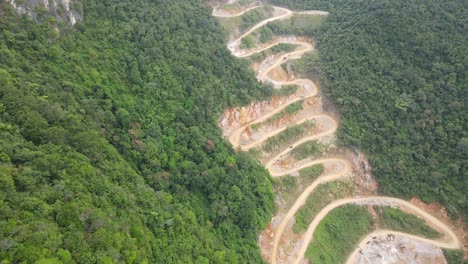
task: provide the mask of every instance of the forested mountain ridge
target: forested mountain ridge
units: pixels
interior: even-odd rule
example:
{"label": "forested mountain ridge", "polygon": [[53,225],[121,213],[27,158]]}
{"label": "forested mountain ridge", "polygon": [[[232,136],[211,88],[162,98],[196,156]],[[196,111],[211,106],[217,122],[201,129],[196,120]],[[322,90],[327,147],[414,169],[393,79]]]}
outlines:
{"label": "forested mountain ridge", "polygon": [[[258,230],[268,221],[273,207],[270,179],[265,169],[241,153],[237,155],[222,137],[215,123],[222,109],[269,97],[271,90],[258,84],[246,64],[232,58],[225,46],[226,37],[201,1],[83,0],[85,21],[56,32],[56,19],[45,19],[38,25],[26,16],[18,16],[5,0],[0,0],[0,260],[8,263],[262,263],[256,242]],[[369,154],[384,192],[408,197],[413,195],[442,202],[453,215],[466,215],[466,163],[466,122],[465,118],[466,64],[465,40],[460,32],[466,24],[466,4],[454,1],[445,2],[413,0],[402,2],[323,1],[319,0],[287,1],[273,0],[300,9],[324,9],[332,12],[316,39],[325,78],[322,84],[343,114],[341,138],[345,144],[358,146]],[[413,37],[425,31],[436,33]]]}
{"label": "forested mountain ridge", "polygon": [[272,92],[258,84],[247,66],[231,57],[224,45],[225,36],[210,14],[210,10],[197,1],[159,1],[83,0],[85,21],[72,28],[62,28],[59,33],[54,30],[57,21],[51,18],[38,25],[28,17],[17,15],[11,5],[0,0],[0,259],[5,263],[242,263],[247,259],[252,263],[262,262],[256,242],[258,230],[268,221],[273,204],[270,179],[266,170],[244,155],[235,153],[222,136],[215,123],[220,111],[228,107],[247,103],[254,98],[264,98]]}
{"label": "forested mountain ridge", "polygon": [[467,51],[468,36],[466,32],[468,3],[464,1],[424,1],[420,0],[402,1],[345,1],[299,0],[295,1],[271,0],[276,4],[285,5],[297,9],[318,9],[330,11],[330,16],[316,35],[320,59],[320,68],[323,73],[322,87],[338,107],[342,118],[342,126],[339,132],[342,142],[363,149],[369,157],[383,193],[405,197],[418,196],[427,202],[437,201],[443,204],[454,217],[462,216],[466,219],[468,212],[466,196],[468,188],[466,161],[468,159],[466,114],[468,110],[466,105],[467,77]]}

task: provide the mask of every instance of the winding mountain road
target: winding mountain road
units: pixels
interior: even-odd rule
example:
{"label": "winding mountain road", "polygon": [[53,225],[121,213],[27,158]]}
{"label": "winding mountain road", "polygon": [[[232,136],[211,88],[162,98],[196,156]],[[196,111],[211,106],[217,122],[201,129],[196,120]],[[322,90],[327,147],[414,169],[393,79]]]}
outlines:
{"label": "winding mountain road", "polygon": [[405,207],[410,212],[424,219],[437,228],[444,236],[443,238],[436,240],[428,239],[404,233],[392,231],[385,231],[394,234],[399,233],[400,235],[408,237],[432,244],[439,247],[454,249],[461,248],[461,244],[453,231],[442,222],[428,213],[411,203],[407,201],[392,197],[376,196],[369,196],[371,197],[355,198],[348,198],[334,201],[321,210],[310,224],[306,232],[301,239],[303,243],[298,251],[294,264],[302,263],[301,262],[308,246],[312,239],[314,232],[321,221],[329,212],[338,207],[347,204],[376,204],[378,205],[382,203],[390,204]]}
{"label": "winding mountain road", "polygon": [[[242,58],[267,50],[281,43],[297,45],[294,51],[275,57],[273,62],[269,61],[266,68],[257,71],[258,80],[262,82],[273,82],[281,85],[290,85],[294,84],[311,87],[303,97],[293,97],[285,104],[281,105],[262,115],[253,121],[242,124],[227,135],[229,140],[234,147],[244,151],[260,146],[267,139],[280,133],[285,130],[287,126],[281,127],[267,133],[258,138],[253,142],[243,145],[241,141],[241,135],[249,126],[262,123],[274,115],[282,111],[289,105],[295,102],[318,95],[318,87],[309,79],[296,79],[292,81],[284,82],[271,79],[268,75],[273,69],[292,59],[299,59],[306,53],[314,50],[313,41],[298,40],[293,36],[276,38],[274,42],[249,50],[239,49],[242,39],[268,23],[274,21],[288,19],[294,14],[325,15],[329,13],[322,11],[313,11],[294,12],[288,9],[274,6],[274,16],[258,23],[246,31],[239,37],[229,42],[228,47],[234,56]],[[313,113],[289,124],[288,126],[300,124],[308,120],[313,120],[320,123],[323,130],[313,135],[307,135],[290,145],[264,164],[273,177],[279,177],[295,173],[304,168],[323,163],[331,163],[339,165],[339,171],[318,177],[315,181],[304,190],[282,218],[280,224],[274,229],[274,240],[271,258],[271,263],[276,264],[278,260],[278,249],[281,237],[289,223],[293,220],[295,215],[304,204],[311,193],[321,184],[344,179],[350,177],[352,173],[351,161],[343,158],[324,158],[308,161],[289,169],[283,169],[275,164],[288,154],[291,150],[308,141],[315,140],[328,136],[333,135],[338,127],[338,122],[329,114],[324,112],[319,114]],[[422,218],[444,235],[441,239],[433,240],[417,236],[394,231],[382,230],[373,231],[373,234],[391,233],[422,241],[440,247],[454,249],[463,247],[455,234],[447,225],[415,205],[407,201],[391,197],[375,196],[356,198],[348,198],[334,201],[326,206],[314,217],[307,230],[301,237],[301,246],[294,256],[294,263],[302,263],[305,253],[313,237],[314,232],[321,221],[329,212],[338,207],[347,204],[389,204],[405,208],[407,212],[414,214]],[[214,16],[229,17],[240,16],[253,9],[261,7],[261,5],[255,5],[237,13],[227,15],[217,10],[212,11]],[[348,258],[347,264],[351,264],[357,251]]]}
{"label": "winding mountain road", "polygon": [[215,8],[213,8],[212,15],[216,17],[227,18],[236,17],[240,16],[249,11],[260,7],[262,6],[260,2],[256,2],[250,7],[248,7],[238,12],[233,14],[221,8],[221,9],[217,7]]}

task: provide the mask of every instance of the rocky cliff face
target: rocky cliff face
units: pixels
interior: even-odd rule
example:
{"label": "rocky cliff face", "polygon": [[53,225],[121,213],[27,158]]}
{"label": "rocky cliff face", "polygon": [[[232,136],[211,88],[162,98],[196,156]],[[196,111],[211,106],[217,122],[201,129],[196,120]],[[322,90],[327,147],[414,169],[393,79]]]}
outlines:
{"label": "rocky cliff face", "polygon": [[73,25],[77,22],[83,20],[83,13],[81,3],[77,0],[6,0],[11,3],[18,13],[23,14],[27,14],[33,18],[37,22],[41,22],[48,17],[52,16],[56,18],[58,23],[63,22],[68,24]]}

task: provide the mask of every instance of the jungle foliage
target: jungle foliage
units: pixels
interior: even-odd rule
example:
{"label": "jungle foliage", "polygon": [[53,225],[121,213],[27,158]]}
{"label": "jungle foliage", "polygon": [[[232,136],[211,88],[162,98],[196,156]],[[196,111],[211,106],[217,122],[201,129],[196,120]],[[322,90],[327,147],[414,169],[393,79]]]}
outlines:
{"label": "jungle foliage", "polygon": [[28,16],[17,15],[11,5],[0,0],[0,259],[5,263],[230,263],[263,263],[256,241],[258,230],[268,222],[273,206],[271,179],[265,169],[245,155],[235,153],[216,125],[216,120],[225,108],[249,103],[253,99],[267,98],[273,92],[258,83],[246,64],[233,58],[225,46],[225,35],[208,9],[198,1],[100,0],[83,0],[85,21],[56,32],[53,18],[36,25]]}

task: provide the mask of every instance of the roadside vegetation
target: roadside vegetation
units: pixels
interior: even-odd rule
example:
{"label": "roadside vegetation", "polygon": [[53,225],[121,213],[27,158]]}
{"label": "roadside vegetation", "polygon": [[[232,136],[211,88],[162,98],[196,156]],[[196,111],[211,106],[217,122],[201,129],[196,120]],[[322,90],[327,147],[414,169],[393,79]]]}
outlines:
{"label": "roadside vegetation", "polygon": [[265,26],[265,30],[270,32],[275,35],[284,35],[307,36],[314,36],[319,28],[327,18],[327,16],[319,15],[293,14],[292,18],[285,20],[280,20],[269,23]]}
{"label": "roadside vegetation", "polygon": [[240,17],[241,21],[242,19],[242,23],[238,29],[242,32],[250,28],[256,24],[270,17],[271,17],[273,11],[273,7],[269,5],[264,5],[260,7],[252,10],[248,12],[241,16]]}
{"label": "roadside vegetation", "polygon": [[225,30],[229,33],[241,33],[252,27],[254,25],[271,16],[273,9],[270,5],[264,5],[264,6],[250,10],[250,11],[245,13],[241,16],[224,18],[218,18],[221,24]]}
{"label": "roadside vegetation", "polygon": [[304,100],[300,100],[298,101],[293,103],[289,105],[285,108],[285,112],[290,115],[294,115],[295,114],[304,108],[303,107]]}
{"label": "roadside vegetation", "polygon": [[273,36],[312,36],[316,33],[320,26],[325,20],[327,16],[319,15],[293,14],[291,18],[289,19],[273,21],[258,29],[253,32],[252,35],[259,43],[266,43],[272,40]]}
{"label": "roadside vegetation", "polygon": [[[241,41],[241,48],[248,48],[257,45],[267,43],[273,40],[274,36],[287,36],[291,35],[300,36],[313,36],[326,17],[327,16],[320,16],[295,14],[289,19],[270,22],[265,26],[258,29],[248,36],[249,40],[245,43]],[[268,52],[274,54],[276,54],[281,51],[290,52],[292,48],[282,48],[288,46],[295,46],[290,44],[279,44],[280,50],[272,48],[273,49],[263,52]],[[258,54],[248,59],[255,61],[259,61],[265,58],[266,54]]]}
{"label": "roadside vegetation", "polygon": [[280,111],[282,112],[279,112],[275,114],[271,117],[266,120],[265,123],[272,123],[278,120],[279,120],[285,116],[285,112],[284,111]]}
{"label": "roadside vegetation", "polygon": [[295,224],[293,227],[293,231],[296,233],[300,233],[306,230],[310,223],[320,210],[324,208],[328,204],[334,200],[346,197],[350,194],[353,187],[351,183],[347,181],[336,181],[322,184],[317,187],[312,194],[308,197],[306,202],[302,208],[296,213],[295,218]]}
{"label": "roadside vegetation", "polygon": [[463,251],[461,250],[450,250],[444,249],[443,252],[448,264],[464,264],[468,263],[468,261],[467,260],[463,260]]}
{"label": "roadside vegetation", "polygon": [[310,52],[305,54],[302,58],[295,60],[289,61],[288,63],[284,64],[285,66],[290,65],[293,72],[300,76],[306,76],[312,73],[316,72],[320,72],[319,67],[319,52],[317,51],[313,51],[315,52]]}
{"label": "roadside vegetation", "polygon": [[261,148],[268,153],[276,152],[286,147],[306,134],[315,126],[315,122],[311,120],[307,120],[300,124],[291,126],[287,128],[279,134],[269,138],[262,144]]}
{"label": "roadside vegetation", "polygon": [[322,164],[318,164],[305,168],[304,168],[299,171],[299,175],[302,177],[306,177],[308,178],[315,179],[323,173],[324,168]]}
{"label": "roadside vegetation", "polygon": [[260,124],[253,124],[249,127],[256,132],[257,130],[258,132],[259,125]]}
{"label": "roadside vegetation", "polygon": [[308,141],[296,147],[290,151],[290,154],[293,158],[297,160],[301,160],[307,158],[312,158],[316,157],[321,153],[323,149],[323,145],[321,144],[317,141]]}
{"label": "roadside vegetation", "polygon": [[[297,46],[293,44],[285,43],[280,43],[267,50],[261,51],[263,52],[258,53],[244,59],[253,62],[260,62],[265,59],[266,59],[267,56],[274,54],[279,54],[291,52],[295,50]],[[279,91],[283,89],[283,88],[279,90]]]}
{"label": "roadside vegetation", "polygon": [[254,47],[255,45],[253,37],[250,35],[247,36],[243,38],[242,39],[239,47],[242,49],[249,49]]}
{"label": "roadside vegetation", "polygon": [[287,115],[293,115],[303,109],[303,105],[304,101],[303,100],[299,100],[299,101],[293,103],[285,107],[286,108],[282,111],[277,113],[265,121],[267,123],[272,123],[282,118]]}
{"label": "roadside vegetation", "polygon": [[321,221],[314,233],[312,241],[305,254],[305,258],[311,261],[315,264],[328,264],[345,263],[347,258],[353,251],[364,235],[370,233],[373,229],[373,222],[372,217],[369,213],[366,206],[352,205],[344,205],[333,210]]}
{"label": "roadside vegetation", "polygon": [[277,90],[274,91],[274,95],[277,96],[288,96],[293,94],[296,93],[299,88],[299,86],[297,85],[284,85],[286,86],[282,86],[281,89]]}
{"label": "roadside vegetation", "polygon": [[274,34],[268,27],[264,26],[265,27],[262,27],[252,34],[258,36],[259,42],[260,43],[265,43],[270,42],[273,38]]}
{"label": "roadside vegetation", "polygon": [[406,233],[417,235],[432,239],[440,238],[443,235],[438,232],[425,224],[425,222],[416,216],[411,214],[406,213],[399,209],[389,207],[373,206],[378,216],[380,226],[384,229],[400,231]]}
{"label": "roadside vegetation", "polygon": [[275,192],[286,204],[285,208],[288,208],[292,202],[294,202],[297,198],[303,191],[306,187],[313,183],[322,173],[324,169],[323,164],[318,164],[302,170],[298,176],[290,176],[292,175],[285,176],[275,179],[273,186]]}

